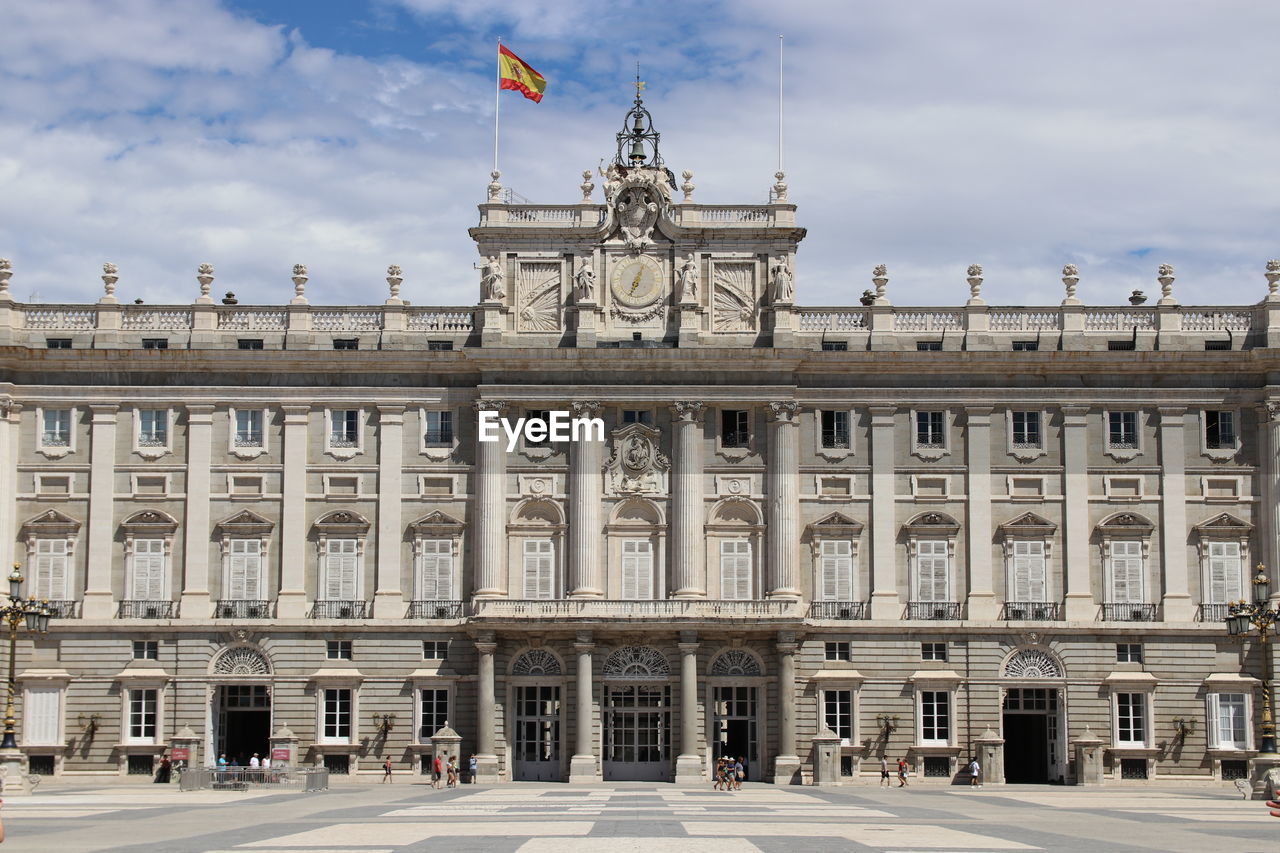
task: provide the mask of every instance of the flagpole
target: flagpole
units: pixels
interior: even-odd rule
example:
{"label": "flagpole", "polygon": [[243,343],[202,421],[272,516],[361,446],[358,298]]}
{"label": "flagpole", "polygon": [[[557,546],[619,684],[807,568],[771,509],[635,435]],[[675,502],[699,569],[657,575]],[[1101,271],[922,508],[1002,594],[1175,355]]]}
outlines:
{"label": "flagpole", "polygon": [[778,94],[778,171],[782,173],[783,167],[783,35],[779,33],[778,52],[779,57]]}
{"label": "flagpole", "polygon": [[501,83],[501,37],[499,36],[497,40],[498,46],[498,55],[496,59],[495,104],[494,145],[494,161],[493,170],[496,174],[498,170],[499,140],[499,119]]}

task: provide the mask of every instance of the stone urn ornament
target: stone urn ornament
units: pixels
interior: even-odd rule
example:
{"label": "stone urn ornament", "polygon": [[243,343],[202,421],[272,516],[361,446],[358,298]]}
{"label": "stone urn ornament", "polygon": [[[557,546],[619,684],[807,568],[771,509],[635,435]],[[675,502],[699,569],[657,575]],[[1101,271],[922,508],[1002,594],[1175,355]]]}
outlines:
{"label": "stone urn ornament", "polygon": [[1129,303],[1134,306],[1139,306],[1145,303],[1147,298],[1142,290],[1135,289],[1129,297]]}

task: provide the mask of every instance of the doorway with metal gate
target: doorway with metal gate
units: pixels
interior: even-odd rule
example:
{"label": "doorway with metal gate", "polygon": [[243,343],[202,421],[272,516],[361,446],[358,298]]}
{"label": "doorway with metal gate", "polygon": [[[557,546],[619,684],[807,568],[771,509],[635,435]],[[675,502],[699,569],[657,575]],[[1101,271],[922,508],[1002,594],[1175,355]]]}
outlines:
{"label": "doorway with metal gate", "polygon": [[1059,690],[1050,688],[1007,688],[1003,704],[1004,768],[1006,782],[1013,784],[1045,784],[1063,781],[1064,758],[1061,734],[1064,728]]}
{"label": "doorway with metal gate", "polygon": [[609,684],[604,689],[603,717],[604,729],[603,775],[604,781],[669,781],[671,776],[671,687],[666,684],[645,684],[617,685]]}
{"label": "doorway with metal gate", "polygon": [[528,684],[514,686],[515,716],[514,720],[512,778],[516,781],[561,781],[563,777],[561,758],[561,689],[559,685]]}
{"label": "doorway with metal gate", "polygon": [[225,755],[228,761],[246,765],[255,753],[261,758],[270,756],[271,713],[271,699],[268,686],[262,684],[248,685],[223,684],[218,686],[214,701],[215,736],[214,741],[216,753],[213,760],[219,755]]}

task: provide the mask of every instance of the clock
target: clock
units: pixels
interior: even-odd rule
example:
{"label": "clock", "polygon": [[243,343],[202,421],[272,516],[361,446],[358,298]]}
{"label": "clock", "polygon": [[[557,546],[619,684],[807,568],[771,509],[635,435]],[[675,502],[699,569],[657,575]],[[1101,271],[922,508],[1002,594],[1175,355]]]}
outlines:
{"label": "clock", "polygon": [[611,280],[611,292],[616,302],[625,307],[636,309],[647,307],[660,299],[665,289],[661,267],[658,262],[647,256],[641,255],[624,258],[615,263]]}

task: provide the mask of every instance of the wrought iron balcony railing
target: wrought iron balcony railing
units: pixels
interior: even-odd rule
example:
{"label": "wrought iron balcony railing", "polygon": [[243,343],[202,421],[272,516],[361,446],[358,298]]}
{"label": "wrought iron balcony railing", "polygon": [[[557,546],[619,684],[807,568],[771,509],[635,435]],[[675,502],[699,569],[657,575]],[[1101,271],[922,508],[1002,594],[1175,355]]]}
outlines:
{"label": "wrought iron balcony railing", "polygon": [[367,602],[362,600],[324,600],[315,602],[311,614],[311,618],[318,619],[361,619],[366,618]]}
{"label": "wrought iron balcony railing", "polygon": [[1156,621],[1157,616],[1157,608],[1155,604],[1143,603],[1103,603],[1103,621],[1146,622]]}
{"label": "wrought iron balcony railing", "polygon": [[75,600],[51,600],[43,603],[48,607],[53,617],[58,618],[79,618],[79,606],[80,602]]}
{"label": "wrought iron balcony railing", "polygon": [[170,601],[144,600],[121,600],[116,618],[131,618],[158,619],[171,618],[174,614],[174,602]]}
{"label": "wrought iron balcony railing", "polygon": [[1001,619],[1009,621],[1056,621],[1061,619],[1062,606],[1060,602],[1005,602],[1002,609]]}
{"label": "wrought iron balcony railing", "polygon": [[1228,615],[1229,609],[1231,605],[1223,603],[1202,603],[1199,607],[1199,621],[1206,623],[1220,623],[1224,622]]}
{"label": "wrought iron balcony railing", "polygon": [[869,618],[869,608],[866,601],[815,601],[810,604],[808,618],[818,620],[835,620],[839,621],[852,620],[860,620]]}
{"label": "wrought iron balcony railing", "polygon": [[465,615],[465,610],[462,602],[458,600],[415,600],[410,603],[407,618],[414,619],[459,619]]}
{"label": "wrought iron balcony railing", "polygon": [[215,607],[214,618],[256,619],[272,617],[272,602],[267,600],[231,599],[229,600],[219,600]]}
{"label": "wrought iron balcony railing", "polygon": [[960,604],[956,602],[927,602],[911,601],[907,603],[906,618],[910,620],[960,620]]}
{"label": "wrought iron balcony railing", "polygon": [[479,599],[471,603],[471,615],[475,618],[540,618],[608,620],[738,618],[803,618],[802,603],[782,600],[657,599],[653,600],[551,599],[547,600]]}

